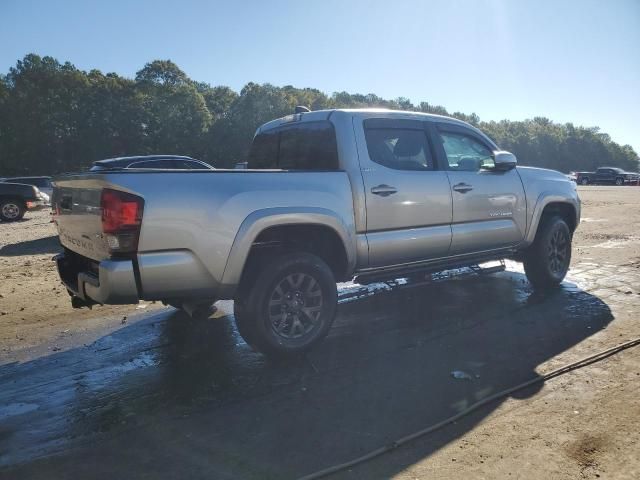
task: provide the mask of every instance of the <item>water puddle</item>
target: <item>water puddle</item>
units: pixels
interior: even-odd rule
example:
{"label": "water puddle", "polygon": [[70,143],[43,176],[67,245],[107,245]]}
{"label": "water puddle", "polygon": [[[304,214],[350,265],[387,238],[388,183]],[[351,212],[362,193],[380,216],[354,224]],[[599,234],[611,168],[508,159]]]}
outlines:
{"label": "water puddle", "polygon": [[32,403],[11,403],[13,404],[4,405],[0,406],[0,420],[4,420],[8,418],[24,414],[38,409],[40,405]]}
{"label": "water puddle", "polygon": [[612,239],[602,243],[594,245],[593,248],[598,248],[613,249],[624,248],[628,246],[629,244],[636,243],[640,241],[640,237],[631,236],[623,239]]}

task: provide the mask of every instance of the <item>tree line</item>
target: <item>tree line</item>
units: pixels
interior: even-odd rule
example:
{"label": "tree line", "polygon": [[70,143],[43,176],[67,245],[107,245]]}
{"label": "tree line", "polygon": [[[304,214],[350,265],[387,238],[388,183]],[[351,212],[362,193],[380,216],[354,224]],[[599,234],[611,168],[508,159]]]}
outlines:
{"label": "tree line", "polygon": [[406,98],[387,100],[372,94],[363,95],[338,92],[328,95],[316,89],[249,83],[237,92],[226,86],[216,86],[192,80],[172,61],[155,60],[145,65],[132,79],[96,70],[82,71],[69,62],[62,63],[51,57],[28,54],[5,74],[0,76],[0,176],[50,174],[85,169],[95,160],[120,156],[155,154],[179,154],[201,159],[220,168],[230,167],[245,159],[255,130],[262,123],[292,113],[296,105],[306,105],[309,109],[379,107],[454,116],[482,129],[501,147],[516,154],[521,164],[551,168],[566,172],[576,170],[591,170],[603,165],[638,170],[639,157],[631,146],[618,144],[596,127],[575,126],[571,123],[560,124],[542,117],[521,121],[481,121],[476,114],[450,113],[444,107],[423,102],[416,105]]}

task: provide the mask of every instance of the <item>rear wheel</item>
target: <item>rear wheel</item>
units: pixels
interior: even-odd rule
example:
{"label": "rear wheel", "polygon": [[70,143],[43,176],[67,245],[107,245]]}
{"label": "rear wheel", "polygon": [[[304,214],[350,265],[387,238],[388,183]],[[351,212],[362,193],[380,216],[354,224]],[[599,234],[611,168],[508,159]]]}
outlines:
{"label": "rear wheel", "polygon": [[565,277],[570,265],[571,255],[571,245],[572,239],[571,232],[565,220],[558,216],[550,216],[542,219],[534,242],[525,253],[524,260],[524,267],[527,278],[536,289],[544,289],[559,285]]}
{"label": "rear wheel", "polygon": [[22,219],[26,211],[25,207],[20,201],[12,199],[0,201],[0,219],[7,222],[16,221]]}
{"label": "rear wheel", "polygon": [[337,290],[334,275],[326,263],[317,256],[306,253],[289,253],[281,256],[264,265],[260,270],[248,293],[235,301],[234,312],[238,330],[248,344],[267,355],[282,357],[294,356],[310,349],[321,341],[327,334],[333,322],[337,306]]}

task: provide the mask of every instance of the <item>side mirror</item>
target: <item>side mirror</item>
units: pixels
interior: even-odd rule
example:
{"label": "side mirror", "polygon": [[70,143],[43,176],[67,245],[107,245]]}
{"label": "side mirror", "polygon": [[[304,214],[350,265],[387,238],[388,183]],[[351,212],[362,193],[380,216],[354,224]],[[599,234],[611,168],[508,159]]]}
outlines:
{"label": "side mirror", "polygon": [[494,151],[493,154],[495,166],[494,169],[500,171],[506,171],[511,169],[515,167],[517,163],[517,160],[515,155],[507,151]]}

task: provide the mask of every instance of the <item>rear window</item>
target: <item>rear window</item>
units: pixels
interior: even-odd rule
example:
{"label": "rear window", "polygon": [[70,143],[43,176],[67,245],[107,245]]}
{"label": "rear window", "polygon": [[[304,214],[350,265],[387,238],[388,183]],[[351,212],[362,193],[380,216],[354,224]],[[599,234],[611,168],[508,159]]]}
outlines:
{"label": "rear window", "polygon": [[317,170],[338,170],[338,161],[336,140],[333,125],[327,121],[319,121],[317,122],[305,122],[279,127],[257,135],[253,141],[248,160],[248,168],[253,169]]}

